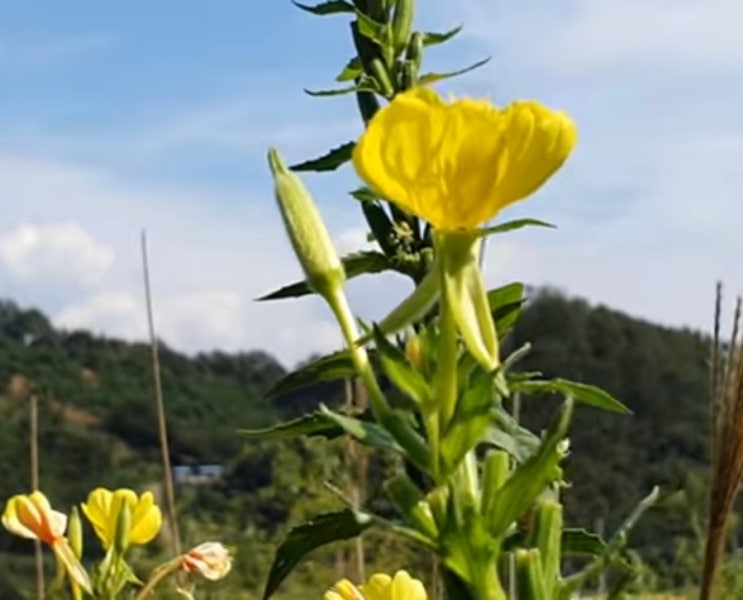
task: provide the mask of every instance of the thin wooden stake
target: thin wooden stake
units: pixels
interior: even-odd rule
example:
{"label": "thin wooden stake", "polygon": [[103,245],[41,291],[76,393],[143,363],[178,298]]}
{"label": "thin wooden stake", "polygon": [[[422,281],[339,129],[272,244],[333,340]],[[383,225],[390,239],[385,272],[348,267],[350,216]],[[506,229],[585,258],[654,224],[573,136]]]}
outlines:
{"label": "thin wooden stake", "polygon": [[[30,395],[30,470],[31,488],[33,492],[39,490],[39,470],[38,447],[38,400],[36,394]],[[45,585],[44,570],[42,548],[40,541],[34,539],[37,597],[38,600],[44,600],[45,596]]]}
{"label": "thin wooden stake", "polygon": [[169,517],[173,555],[178,557],[181,553],[181,545],[178,525],[171,465],[164,403],[162,387],[158,347],[155,330],[150,285],[146,232],[142,230],[141,237],[141,246],[145,295],[151,351],[151,360],[158,424],[158,432],[163,470],[164,489]]}

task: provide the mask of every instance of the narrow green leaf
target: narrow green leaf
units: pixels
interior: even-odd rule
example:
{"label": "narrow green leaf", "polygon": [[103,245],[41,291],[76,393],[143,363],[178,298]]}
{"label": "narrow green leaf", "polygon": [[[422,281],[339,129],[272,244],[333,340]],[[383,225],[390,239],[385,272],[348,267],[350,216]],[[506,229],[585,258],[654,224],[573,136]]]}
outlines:
{"label": "narrow green leaf", "polygon": [[429,73],[421,76],[418,81],[419,85],[427,85],[465,74],[483,66],[492,59],[489,57],[474,64],[462,69],[454,71],[441,73]]}
{"label": "narrow green leaf", "polygon": [[[392,268],[390,261],[386,255],[375,251],[364,251],[345,256],[341,259],[346,275],[346,279],[352,279],[361,275],[365,274],[381,272]],[[258,298],[258,301],[264,301],[291,298],[295,298],[314,293],[306,281],[299,281],[283,287],[269,294]]]}
{"label": "narrow green leaf", "polygon": [[286,538],[277,550],[268,577],[263,596],[263,600],[270,598],[295,567],[311,552],[320,547],[333,542],[350,539],[361,535],[372,523],[370,519],[363,519],[357,514],[349,510],[323,514],[304,524],[291,530]]}
{"label": "narrow green leaf", "polygon": [[598,556],[603,554],[607,548],[606,542],[597,534],[589,532],[584,529],[564,529],[562,534],[561,551],[564,556]]}
{"label": "narrow green leaf", "polygon": [[494,537],[503,536],[511,524],[516,521],[538,496],[551,484],[561,477],[560,463],[563,457],[560,445],[566,436],[573,412],[573,400],[568,398],[551,425],[537,452],[520,465],[497,494],[490,514],[484,515],[489,530]]}
{"label": "narrow green leaf", "polygon": [[457,467],[467,452],[483,441],[489,429],[493,425],[492,406],[492,376],[486,375],[471,383],[464,392],[457,403],[456,411],[441,441],[441,454],[444,465],[451,472]]}
{"label": "narrow green leaf", "polygon": [[375,202],[381,200],[380,196],[372,190],[365,186],[361,187],[351,191],[350,194],[352,197],[361,202]]}
{"label": "narrow green leaf", "polygon": [[513,283],[487,292],[488,300],[495,324],[496,330],[499,338],[503,338],[510,331],[520,315],[525,300],[524,293],[524,285],[520,283]]}
{"label": "narrow green leaf", "polygon": [[363,69],[360,61],[358,57],[352,57],[345,66],[340,74],[335,78],[336,82],[341,83],[355,80],[363,74]]}
{"label": "narrow green leaf", "polygon": [[421,373],[414,368],[403,352],[389,342],[379,328],[375,326],[373,332],[373,336],[378,352],[381,365],[386,375],[396,387],[420,406],[427,404],[431,397],[431,389]]}
{"label": "narrow green leaf", "polygon": [[355,11],[353,5],[343,0],[330,0],[314,6],[302,4],[293,0],[292,0],[293,4],[299,8],[314,15],[322,16],[345,13],[354,13]]}
{"label": "narrow green leaf", "polygon": [[338,437],[344,433],[343,429],[334,421],[322,412],[316,411],[293,420],[278,424],[268,428],[253,430],[242,430],[238,432],[250,439],[276,439],[303,436],[320,436],[332,439]]}
{"label": "narrow green leaf", "polygon": [[579,403],[611,412],[623,414],[631,414],[630,409],[607,392],[595,386],[559,378],[547,381],[541,380],[522,380],[512,382],[511,387],[512,391],[518,391],[528,394],[545,394],[554,393],[572,397]]}
{"label": "narrow green leaf", "polygon": [[351,160],[352,153],[355,146],[355,140],[344,144],[330,151],[326,154],[318,158],[310,160],[291,166],[291,169],[295,171],[314,171],[319,172],[335,170],[342,165]]}
{"label": "narrow green leaf", "polygon": [[455,37],[462,29],[464,25],[460,25],[453,29],[445,32],[438,33],[436,32],[423,32],[423,45],[427,47],[441,44]]}
{"label": "narrow green leaf", "polygon": [[372,447],[393,451],[397,453],[403,453],[402,447],[396,443],[394,439],[385,429],[373,422],[362,420],[337,413],[321,405],[321,412],[324,415],[357,441],[362,444]]}
{"label": "narrow green leaf", "polygon": [[391,41],[391,30],[388,24],[379,23],[360,11],[356,11],[357,20],[359,33],[379,46],[384,47],[388,45]]}
{"label": "narrow green leaf", "polygon": [[[422,318],[434,305],[440,296],[437,272],[434,266],[426,275],[409,296],[407,297],[386,316],[382,320],[377,327],[383,335],[391,335],[398,332]],[[370,336],[365,336],[358,341],[363,344],[369,340]]]}
{"label": "narrow green leaf", "polygon": [[493,409],[493,416],[496,426],[489,432],[488,441],[497,447],[505,451],[515,458],[517,463],[524,463],[530,457],[537,452],[541,440],[531,431],[523,427],[508,413],[499,406]]}
{"label": "narrow green leaf", "polygon": [[485,237],[491,235],[504,233],[531,226],[550,228],[556,228],[556,225],[541,220],[529,218],[524,218],[510,221],[489,227],[483,228],[479,230],[482,237]]}
{"label": "narrow green leaf", "polygon": [[277,397],[294,390],[322,381],[330,381],[354,377],[356,372],[349,351],[343,350],[319,358],[286,375],[274,384],[268,391],[265,397],[269,399]]}
{"label": "narrow green leaf", "polygon": [[321,90],[314,90],[304,89],[304,92],[308,95],[314,97],[328,97],[344,95],[352,93],[365,92],[381,93],[379,88],[374,79],[367,76],[361,75],[359,82],[347,87]]}

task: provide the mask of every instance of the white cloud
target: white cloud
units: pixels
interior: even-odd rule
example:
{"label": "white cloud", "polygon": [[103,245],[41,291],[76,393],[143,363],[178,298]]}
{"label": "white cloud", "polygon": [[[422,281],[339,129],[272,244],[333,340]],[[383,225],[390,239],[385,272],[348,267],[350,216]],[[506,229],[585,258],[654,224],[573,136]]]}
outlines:
{"label": "white cloud", "polygon": [[681,66],[685,69],[709,67],[740,68],[743,64],[743,39],[740,34],[740,24],[743,20],[743,4],[737,0],[715,0],[704,2],[693,0],[627,0],[620,2],[601,0],[580,0],[574,3],[573,16],[564,26],[556,27],[550,43],[552,50],[543,54],[551,64],[570,70],[636,66],[643,68],[651,66]]}
{"label": "white cloud", "polygon": [[[3,206],[4,219],[11,224],[13,248],[23,223],[60,222],[65,216],[75,215],[79,221],[78,228],[94,240],[105,239],[108,249],[116,254],[116,261],[92,287],[62,288],[54,281],[38,277],[24,287],[9,291],[22,304],[36,306],[54,316],[55,322],[70,328],[87,328],[128,339],[147,339],[146,318],[143,299],[139,241],[140,227],[147,226],[152,291],[158,335],[175,348],[190,352],[219,348],[230,350],[259,348],[271,353],[290,366],[314,353],[337,349],[341,341],[329,310],[319,299],[310,297],[274,302],[257,302],[253,300],[301,277],[301,271],[286,239],[267,178],[257,190],[239,190],[233,194],[166,187],[125,185],[105,173],[60,162],[10,156],[0,152],[0,196],[15,200]],[[38,224],[26,227],[38,232],[56,231],[55,244],[46,243],[34,254],[36,274],[62,268],[77,274],[90,272],[68,263],[86,253],[66,242],[75,228],[61,229]],[[65,241],[68,251],[61,253],[59,239]],[[20,262],[15,253],[10,259]]]}
{"label": "white cloud", "polygon": [[76,223],[65,223],[54,225],[42,225],[24,224],[0,236],[0,261],[12,275],[22,280],[36,280],[80,284],[90,284],[100,280],[110,268],[114,260],[114,253],[110,248],[98,242],[86,231]]}

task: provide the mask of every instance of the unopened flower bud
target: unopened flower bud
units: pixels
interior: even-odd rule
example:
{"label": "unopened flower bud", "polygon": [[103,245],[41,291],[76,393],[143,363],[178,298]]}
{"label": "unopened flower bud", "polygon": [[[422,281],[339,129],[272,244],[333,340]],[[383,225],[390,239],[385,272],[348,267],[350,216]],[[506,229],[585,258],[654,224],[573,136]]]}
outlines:
{"label": "unopened flower bud", "polygon": [[422,371],[421,356],[421,345],[420,338],[416,335],[412,335],[407,340],[405,346],[405,354],[409,361],[418,371]]}
{"label": "unopened flower bud", "polygon": [[80,559],[83,554],[83,542],[82,523],[77,506],[72,507],[68,521],[67,534],[68,541],[71,549],[76,558]]}
{"label": "unopened flower bud", "polygon": [[116,524],[116,530],[114,538],[114,548],[119,554],[123,554],[129,546],[130,542],[130,537],[132,526],[132,513],[131,508],[127,502],[122,501]]}
{"label": "unopened flower bud", "polygon": [[405,50],[407,44],[411,34],[415,5],[415,0],[397,0],[395,5],[392,23],[392,41],[396,56]]}
{"label": "unopened flower bud", "polygon": [[344,270],[328,231],[311,196],[300,179],[288,169],[275,149],[270,149],[268,153],[268,161],[274,180],[276,198],[286,230],[296,255],[305,273],[308,284],[314,291],[326,297],[341,286],[345,279]]}

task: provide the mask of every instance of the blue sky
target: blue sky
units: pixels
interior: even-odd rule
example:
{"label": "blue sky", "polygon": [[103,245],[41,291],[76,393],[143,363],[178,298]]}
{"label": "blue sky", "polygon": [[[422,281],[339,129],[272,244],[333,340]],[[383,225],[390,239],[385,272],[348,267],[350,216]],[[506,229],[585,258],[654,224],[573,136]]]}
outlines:
{"label": "blue sky", "polygon": [[[312,99],[301,89],[327,87],[351,53],[346,18],[315,19],[283,0],[206,3],[180,0],[115,4],[41,1],[4,3],[0,25],[0,260],[1,294],[44,309],[62,326],[89,328],[135,339],[145,335],[137,239],[142,226],[149,231],[158,330],[171,345],[184,350],[265,348],[290,365],[314,351],[328,351],[338,344],[338,335],[323,305],[309,299],[257,305],[251,299],[299,276],[275,211],[265,159],[266,147],[276,144],[289,161],[304,159],[356,136],[361,129],[352,98]],[[464,22],[466,30],[455,42],[429,52],[426,66],[433,71],[460,67],[490,54],[488,67],[447,84],[445,92],[488,97],[499,104],[530,97],[571,113],[580,128],[580,144],[564,169],[532,199],[510,210],[504,217],[533,216],[557,222],[559,230],[519,232],[490,244],[486,275],[492,285],[515,279],[547,284],[664,324],[707,328],[715,279],[724,279],[731,295],[741,289],[743,157],[743,39],[739,34],[743,8],[738,0],[577,0],[520,2],[501,0],[419,0],[419,28],[443,30]],[[363,244],[364,228],[355,203],[345,193],[356,183],[349,168],[306,178],[341,248],[348,251]],[[354,308],[366,318],[376,318],[407,290],[402,280],[392,277],[355,282],[349,287]]]}

